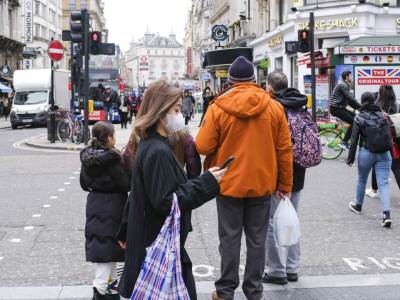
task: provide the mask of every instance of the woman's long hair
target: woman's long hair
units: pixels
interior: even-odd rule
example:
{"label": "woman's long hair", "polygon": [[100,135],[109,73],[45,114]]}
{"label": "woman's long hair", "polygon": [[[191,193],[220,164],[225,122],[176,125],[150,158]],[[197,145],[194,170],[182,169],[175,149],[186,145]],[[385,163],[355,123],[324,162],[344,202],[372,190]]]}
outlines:
{"label": "woman's long hair", "polygon": [[147,138],[150,129],[154,129],[160,119],[164,117],[168,112],[179,100],[182,96],[182,91],[178,86],[168,83],[166,80],[162,79],[150,84],[144,95],[144,99],[138,113],[134,129],[139,138],[143,139]]}
{"label": "woman's long hair", "polygon": [[396,96],[392,86],[390,85],[381,85],[379,89],[379,104],[382,110],[387,113],[397,113],[397,111]]}

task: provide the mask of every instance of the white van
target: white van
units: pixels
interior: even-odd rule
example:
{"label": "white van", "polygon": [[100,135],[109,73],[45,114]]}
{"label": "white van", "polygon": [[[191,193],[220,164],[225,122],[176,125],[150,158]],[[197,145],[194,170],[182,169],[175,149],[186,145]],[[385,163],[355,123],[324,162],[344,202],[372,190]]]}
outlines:
{"label": "white van", "polygon": [[[50,105],[51,71],[50,69],[36,69],[32,70],[15,70],[13,81],[15,91],[10,118],[12,128],[15,129],[19,126],[26,125],[46,126]],[[55,103],[58,107],[67,109],[70,105],[70,93],[68,89],[69,72],[65,70],[56,70],[54,73],[54,97]]]}

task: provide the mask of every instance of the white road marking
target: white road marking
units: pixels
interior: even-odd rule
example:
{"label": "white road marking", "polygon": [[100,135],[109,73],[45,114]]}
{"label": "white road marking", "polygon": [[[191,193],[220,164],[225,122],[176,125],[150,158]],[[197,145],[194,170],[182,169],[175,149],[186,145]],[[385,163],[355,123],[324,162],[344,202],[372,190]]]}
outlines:
{"label": "white road marking", "polygon": [[366,257],[366,259],[354,258],[343,258],[343,259],[350,268],[354,271],[373,270],[377,267],[383,270],[387,269],[387,268],[391,269],[400,270],[400,258],[397,258],[393,257],[389,258],[385,257],[380,259],[377,259],[373,257]]}
{"label": "white road marking", "polygon": [[193,273],[194,276],[202,278],[209,277],[213,276],[215,267],[208,265],[196,265],[192,267]]}
{"label": "white road marking", "polygon": [[35,218],[40,218],[41,216],[41,214],[33,214],[32,217]]}
{"label": "white road marking", "polygon": [[45,208],[49,208],[52,206],[49,204],[45,204],[41,207]]}
{"label": "white road marking", "polygon": [[31,138],[28,138],[14,143],[13,146],[14,148],[27,151],[45,152],[48,153],[58,153],[71,154],[75,154],[75,155],[80,152],[68,150],[60,150],[46,149],[36,148],[25,145],[25,142]]}
{"label": "white road marking", "polygon": [[2,261],[4,258],[5,257],[0,257],[0,261]]}
{"label": "white road marking", "polygon": [[34,226],[25,226],[24,229],[25,231],[29,231],[34,229]]}
{"label": "white road marking", "polygon": [[66,190],[64,188],[60,188],[56,190],[59,192],[64,192]]}
{"label": "white road marking", "polygon": [[22,240],[18,238],[14,238],[9,241],[13,243],[18,243],[22,242]]}
{"label": "white road marking", "polygon": [[50,196],[49,199],[55,200],[53,199],[58,199],[58,196],[54,195],[55,196]]}
{"label": "white road marking", "polygon": [[73,172],[74,175],[77,175],[81,172]]}
{"label": "white road marking", "polygon": [[64,182],[64,185],[71,185],[71,183],[69,182]]}
{"label": "white road marking", "polygon": [[72,180],[76,179],[76,177],[72,176],[68,178]]}

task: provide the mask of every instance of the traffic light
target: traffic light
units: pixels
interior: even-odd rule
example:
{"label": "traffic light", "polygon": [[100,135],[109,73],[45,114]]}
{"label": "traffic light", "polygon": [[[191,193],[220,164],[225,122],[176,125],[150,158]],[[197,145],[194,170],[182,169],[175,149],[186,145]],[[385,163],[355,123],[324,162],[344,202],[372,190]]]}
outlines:
{"label": "traffic light", "polygon": [[82,11],[77,11],[71,12],[70,20],[71,38],[72,43],[82,43],[84,42],[86,22],[86,11],[84,10],[80,10]]}
{"label": "traffic light", "polygon": [[101,46],[101,32],[97,31],[95,31],[90,33],[90,54],[96,55],[100,54]]}
{"label": "traffic light", "polygon": [[311,46],[310,48],[311,41],[312,43],[310,36],[310,30],[304,29],[298,31],[299,52],[304,53],[310,52]]}

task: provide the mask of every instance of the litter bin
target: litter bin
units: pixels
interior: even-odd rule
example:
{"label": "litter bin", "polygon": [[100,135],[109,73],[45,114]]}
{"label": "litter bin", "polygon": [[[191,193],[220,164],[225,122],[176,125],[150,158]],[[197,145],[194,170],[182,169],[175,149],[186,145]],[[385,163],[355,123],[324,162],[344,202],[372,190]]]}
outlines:
{"label": "litter bin", "polygon": [[[55,111],[55,137],[57,142],[57,128],[60,121],[64,120],[65,116],[65,112],[60,110],[56,110],[58,111]],[[50,124],[50,113],[47,118],[47,138],[50,142],[51,139]]]}

